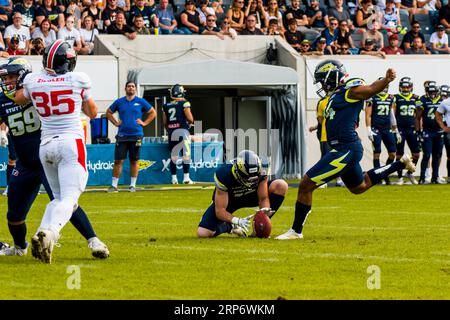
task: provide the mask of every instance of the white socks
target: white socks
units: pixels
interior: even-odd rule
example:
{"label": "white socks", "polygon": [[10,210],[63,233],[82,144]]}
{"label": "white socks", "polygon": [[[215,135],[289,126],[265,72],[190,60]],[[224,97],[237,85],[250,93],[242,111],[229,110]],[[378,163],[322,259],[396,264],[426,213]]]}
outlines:
{"label": "white socks", "polygon": [[136,185],[137,177],[131,177],[130,187],[135,187]]}
{"label": "white socks", "polygon": [[112,180],[112,186],[116,188],[118,187],[118,184],[119,178],[117,178],[113,177]]}

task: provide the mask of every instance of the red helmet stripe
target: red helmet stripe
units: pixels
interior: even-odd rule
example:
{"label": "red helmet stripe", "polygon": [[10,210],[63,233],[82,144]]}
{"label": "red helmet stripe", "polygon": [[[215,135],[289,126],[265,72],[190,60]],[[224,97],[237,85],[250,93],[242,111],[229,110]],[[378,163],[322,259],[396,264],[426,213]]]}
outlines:
{"label": "red helmet stripe", "polygon": [[63,41],[64,40],[61,39],[57,40],[53,43],[51,49],[50,47],[49,53],[47,59],[47,68],[49,69],[53,69],[53,61],[55,53],[59,47],[63,42]]}

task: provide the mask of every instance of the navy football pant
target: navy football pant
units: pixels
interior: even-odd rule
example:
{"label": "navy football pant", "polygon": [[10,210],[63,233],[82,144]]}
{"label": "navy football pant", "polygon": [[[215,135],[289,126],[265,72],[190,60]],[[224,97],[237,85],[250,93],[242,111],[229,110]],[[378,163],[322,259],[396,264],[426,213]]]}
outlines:
{"label": "navy football pant", "polygon": [[436,181],[439,175],[439,166],[442,155],[444,142],[443,137],[443,133],[433,132],[424,132],[422,146],[423,152],[423,156],[421,164],[421,172],[420,179],[423,180],[425,179],[425,173],[430,157],[432,160],[432,181]]}

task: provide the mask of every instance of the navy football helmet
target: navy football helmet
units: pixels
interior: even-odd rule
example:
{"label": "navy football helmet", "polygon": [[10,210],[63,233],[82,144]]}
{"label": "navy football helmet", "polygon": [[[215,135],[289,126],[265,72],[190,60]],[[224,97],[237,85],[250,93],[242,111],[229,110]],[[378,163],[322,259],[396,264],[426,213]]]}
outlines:
{"label": "navy football helmet", "polygon": [[[25,58],[21,57],[13,57],[8,59],[7,63],[0,66],[0,70],[1,86],[3,92],[8,98],[13,99],[16,91],[17,81],[18,77],[25,73],[27,74],[31,72],[32,68],[29,62]],[[9,77],[12,75],[16,77]]]}
{"label": "navy football helmet", "polygon": [[186,92],[183,86],[179,84],[176,84],[169,89],[171,98],[184,98]]}
{"label": "navy football helmet", "polygon": [[432,99],[434,99],[439,95],[440,91],[440,90],[435,81],[429,81],[425,87],[425,89],[426,95]]}
{"label": "navy football helmet", "polygon": [[257,182],[261,176],[262,168],[261,160],[256,153],[250,150],[244,150],[239,153],[237,158],[233,161],[233,169],[232,167],[233,174],[240,183],[244,185],[249,186]]}
{"label": "navy football helmet", "polygon": [[335,90],[339,86],[343,84],[344,79],[347,75],[346,70],[343,64],[336,60],[325,60],[317,65],[314,72],[314,84],[320,83],[322,88],[318,90],[317,93],[320,97],[324,97],[323,92],[327,94]]}
{"label": "navy football helmet", "polygon": [[406,95],[410,94],[413,90],[413,83],[410,77],[404,77],[400,79],[399,86],[399,92],[402,94]]}
{"label": "navy football helmet", "polygon": [[440,88],[440,94],[443,99],[445,99],[449,97],[450,95],[450,86],[448,85],[441,85]]}
{"label": "navy football helmet", "polygon": [[43,56],[43,66],[46,71],[52,74],[64,74],[73,71],[76,65],[77,57],[76,53],[67,42],[62,40],[63,39],[58,39],[45,48]]}

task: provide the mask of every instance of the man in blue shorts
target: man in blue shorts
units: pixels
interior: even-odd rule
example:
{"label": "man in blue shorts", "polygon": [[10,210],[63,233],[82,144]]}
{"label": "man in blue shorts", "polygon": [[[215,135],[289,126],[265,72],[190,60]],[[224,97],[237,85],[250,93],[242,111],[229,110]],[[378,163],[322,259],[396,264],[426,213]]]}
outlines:
{"label": "man in blue shorts", "polygon": [[205,212],[198,227],[197,234],[199,238],[205,238],[216,237],[223,233],[230,233],[235,234],[241,237],[247,237],[248,228],[251,223],[252,215],[242,218],[234,217],[233,213],[239,209],[244,208],[258,207],[262,210],[271,218],[281,205],[288,189],[287,183],[283,180],[279,179],[268,181],[268,176],[266,171],[263,167],[260,159],[257,154],[249,150],[242,150],[232,164],[226,164],[216,170],[214,178],[216,186],[212,199],[212,203]]}
{"label": "man in blue shorts", "polygon": [[346,71],[342,63],[335,60],[325,60],[317,65],[314,75],[315,83],[320,83],[322,87],[331,92],[329,101],[325,110],[326,125],[328,142],[332,150],[307,171],[300,182],[295,209],[295,218],[291,229],[275,238],[279,240],[303,239],[302,231],[307,215],[311,212],[313,191],[321,185],[340,176],[349,190],[356,195],[364,192],[398,170],[406,168],[414,172],[415,167],[409,156],[405,155],[399,160],[382,167],[363,172],[359,163],[363,155],[363,149],[361,141],[356,132],[359,121],[359,116],[364,106],[365,101],[380,92],[394,80],[396,75],[394,69],[388,69],[384,78],[367,85],[361,78],[353,78],[345,81]]}
{"label": "man in blue shorts", "polygon": [[[126,95],[118,99],[107,109],[106,116],[115,126],[119,128],[116,136],[115,155],[112,183],[107,192],[118,192],[118,182],[122,171],[123,163],[128,154],[130,162],[130,172],[131,180],[129,190],[131,192],[135,192],[139,168],[138,161],[140,157],[140,150],[144,133],[143,128],[152,122],[156,116],[156,110],[144,99],[136,96],[136,84],[132,81],[127,81],[125,88]],[[113,114],[118,111],[120,119],[118,121]]]}

